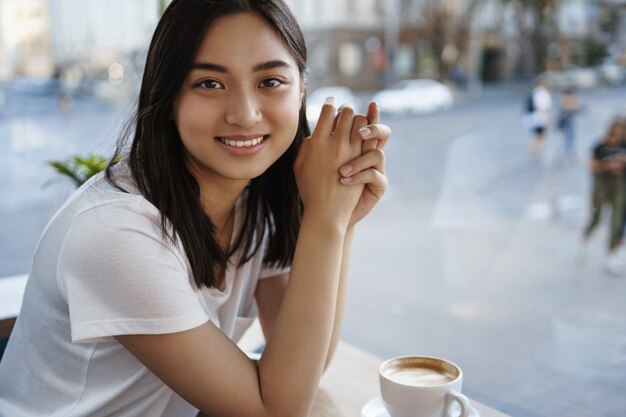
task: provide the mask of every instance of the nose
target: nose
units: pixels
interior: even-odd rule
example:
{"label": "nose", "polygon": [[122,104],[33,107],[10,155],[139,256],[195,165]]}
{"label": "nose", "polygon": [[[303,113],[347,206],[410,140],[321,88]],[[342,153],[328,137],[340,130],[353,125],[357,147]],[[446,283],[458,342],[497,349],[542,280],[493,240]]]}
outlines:
{"label": "nose", "polygon": [[245,128],[251,128],[262,120],[262,115],[259,103],[254,93],[242,90],[238,92],[233,92],[233,93],[228,101],[225,116],[226,123],[239,126]]}

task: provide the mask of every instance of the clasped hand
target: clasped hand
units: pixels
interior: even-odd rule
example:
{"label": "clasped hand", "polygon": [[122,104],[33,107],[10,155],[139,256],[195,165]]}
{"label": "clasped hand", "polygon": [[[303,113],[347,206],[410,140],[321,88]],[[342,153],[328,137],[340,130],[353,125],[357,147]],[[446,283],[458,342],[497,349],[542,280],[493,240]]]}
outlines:
{"label": "clasped hand", "polygon": [[390,137],[389,126],[379,123],[379,110],[375,102],[369,103],[367,115],[357,115],[351,107],[344,107],[337,111],[334,100],[328,100],[323,107],[316,127],[311,136],[303,141],[294,168],[298,188],[304,205],[305,213],[312,212],[317,215],[333,217],[349,228],[366,216],[381,198],[387,188],[388,181],[385,175],[385,158],[383,149]]}

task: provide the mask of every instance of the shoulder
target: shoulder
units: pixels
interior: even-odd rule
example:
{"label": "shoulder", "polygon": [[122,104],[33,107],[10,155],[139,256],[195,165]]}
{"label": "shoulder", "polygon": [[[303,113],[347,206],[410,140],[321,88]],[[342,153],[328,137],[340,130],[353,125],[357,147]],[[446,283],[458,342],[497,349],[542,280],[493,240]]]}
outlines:
{"label": "shoulder", "polygon": [[115,214],[109,220],[123,222],[128,215],[134,218],[138,215],[151,219],[160,219],[160,211],[139,192],[133,180],[125,172],[125,167],[116,167],[113,173],[114,183],[108,180],[103,172],[96,175],[78,189],[66,204],[72,206],[73,216],[87,218],[94,213],[110,213]]}
{"label": "shoulder", "polygon": [[55,216],[64,225],[65,233],[63,246],[68,245],[80,253],[94,252],[105,258],[113,254],[124,256],[140,255],[146,251],[157,253],[164,251],[173,253],[180,263],[185,264],[185,259],[177,238],[171,229],[167,229],[167,234],[163,233],[161,214],[157,208],[128,184],[124,184],[123,190],[110,183],[103,174],[99,174],[81,187]]}

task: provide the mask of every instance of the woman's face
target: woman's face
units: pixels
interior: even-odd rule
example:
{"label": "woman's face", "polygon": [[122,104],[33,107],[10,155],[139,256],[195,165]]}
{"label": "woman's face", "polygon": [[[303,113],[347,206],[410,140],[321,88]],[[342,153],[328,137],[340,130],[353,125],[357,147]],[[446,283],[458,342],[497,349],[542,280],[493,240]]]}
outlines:
{"label": "woman's face", "polygon": [[195,176],[205,180],[249,180],[260,175],[286,151],[292,142],[297,131],[303,89],[297,65],[290,52],[276,33],[261,17],[251,13],[240,13],[220,18],[209,28],[203,39],[179,94],[173,105],[172,113],[185,149],[188,167]]}

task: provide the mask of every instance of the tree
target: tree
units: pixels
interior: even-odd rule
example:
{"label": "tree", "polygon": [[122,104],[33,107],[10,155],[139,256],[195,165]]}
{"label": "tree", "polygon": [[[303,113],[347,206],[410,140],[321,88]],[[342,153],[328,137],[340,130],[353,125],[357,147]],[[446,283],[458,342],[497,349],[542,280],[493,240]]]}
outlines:
{"label": "tree", "polygon": [[[554,19],[559,0],[500,0],[505,4],[511,4],[517,9],[518,23],[521,33],[522,38],[530,39],[531,54],[533,61],[531,68],[532,72],[537,73],[541,73],[547,69],[548,45],[555,39],[557,32],[556,23]],[[531,23],[529,26],[525,20],[527,16],[530,16]]]}
{"label": "tree", "polygon": [[422,19],[422,28],[425,39],[429,42],[433,56],[437,64],[438,78],[443,81],[448,80],[451,71],[465,55],[469,45],[471,26],[474,19],[475,13],[480,1],[476,0],[455,1],[451,0],[424,0],[420,12]]}

